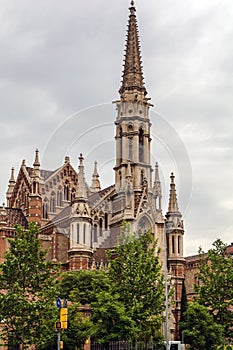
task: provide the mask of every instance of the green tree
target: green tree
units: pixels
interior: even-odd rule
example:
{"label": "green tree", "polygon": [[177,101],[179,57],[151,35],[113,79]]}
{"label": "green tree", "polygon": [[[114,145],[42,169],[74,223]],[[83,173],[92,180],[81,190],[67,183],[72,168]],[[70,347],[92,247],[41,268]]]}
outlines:
{"label": "green tree", "polygon": [[223,329],[221,325],[217,324],[214,320],[213,315],[209,314],[209,310],[205,306],[201,305],[197,302],[192,302],[188,307],[185,313],[185,321],[181,322],[181,326],[183,330],[183,334],[185,343],[190,344],[192,350],[215,350],[217,345],[223,343]]}
{"label": "green tree", "polygon": [[89,304],[89,305],[93,302],[97,300],[97,294],[102,291],[109,291],[110,287],[110,284],[108,275],[105,271],[101,270],[80,270],[78,271],[66,272],[62,274],[60,283],[61,297],[62,298],[69,300],[73,302],[77,302],[82,305]]}
{"label": "green tree", "polygon": [[218,238],[213,244],[213,248],[206,253],[200,248],[199,251],[201,261],[199,268],[198,279],[199,283],[196,287],[196,291],[198,294],[199,303],[207,307],[217,323],[221,324],[224,328],[224,336],[229,339],[233,339],[232,331],[233,321],[233,307],[232,303],[233,299],[233,257],[226,254],[226,245]]}
{"label": "green tree", "polygon": [[161,334],[160,332],[163,318],[162,316],[165,308],[164,283],[164,276],[161,271],[161,266],[159,256],[160,251],[150,232],[144,233],[139,238],[137,234],[130,234],[129,227],[126,223],[123,223],[123,228],[120,240],[114,251],[109,253],[108,256],[110,258],[114,257],[110,264],[109,275],[112,287],[112,292],[119,295],[119,301],[124,304],[127,315],[133,319],[137,329],[137,338],[146,341],[153,339],[160,338]]}
{"label": "green tree", "polygon": [[134,337],[136,329],[134,321],[127,315],[124,304],[119,301],[119,295],[113,295],[107,292],[100,292],[97,296],[97,301],[92,304],[93,309],[93,313],[91,319],[94,325],[93,330],[92,336],[100,343],[107,343],[111,341],[127,340]]}
{"label": "green tree", "polygon": [[57,297],[56,284],[56,269],[51,263],[46,261],[46,251],[42,250],[40,243],[37,237],[40,228],[34,223],[30,223],[28,230],[20,226],[16,226],[16,231],[14,239],[10,239],[10,248],[5,254],[5,260],[0,266],[0,283],[1,287],[0,302],[0,317],[4,322],[0,336],[7,344],[9,339],[12,346],[20,344],[22,349],[27,349],[32,343],[39,347],[47,343],[54,334],[54,323],[56,319],[57,312],[54,301]]}
{"label": "green tree", "polygon": [[180,335],[180,339],[182,339],[182,330],[183,332],[181,325],[181,323],[185,321],[185,313],[187,309],[188,306],[187,297],[185,282],[183,279],[182,283],[182,287],[181,304],[181,310],[180,323],[179,327]]}

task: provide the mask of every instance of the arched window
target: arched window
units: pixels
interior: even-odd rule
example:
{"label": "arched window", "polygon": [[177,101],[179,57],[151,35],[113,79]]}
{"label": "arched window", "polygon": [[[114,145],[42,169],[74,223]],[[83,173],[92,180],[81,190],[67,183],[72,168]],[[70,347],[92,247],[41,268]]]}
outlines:
{"label": "arched window", "polygon": [[69,183],[70,182],[66,181],[64,187],[64,200],[69,201]]}
{"label": "arched window", "polygon": [[54,213],[55,211],[55,193],[53,192],[51,193],[50,202],[50,212]]}
{"label": "arched window", "polygon": [[48,205],[47,198],[46,198],[43,204],[43,206],[42,215],[44,219],[48,219]]}
{"label": "arched window", "polygon": [[57,206],[60,206],[61,208],[62,204],[62,188],[60,185],[57,192]]}
{"label": "arched window", "polygon": [[76,192],[74,187],[73,189],[72,187],[71,196],[71,201],[75,199],[75,192]]}
{"label": "arched window", "polygon": [[143,130],[141,127],[139,130],[139,162],[143,162],[144,160],[144,137]]}
{"label": "arched window", "polygon": [[100,218],[99,223],[99,235],[102,236],[103,226],[103,220],[104,219]]}
{"label": "arched window", "polygon": [[98,241],[97,236],[97,226],[98,225],[94,224],[94,231],[93,229],[94,233],[94,237],[92,238],[94,238],[94,242],[97,242]]}
{"label": "arched window", "polygon": [[108,213],[105,213],[105,230],[109,229],[108,228]]}
{"label": "arched window", "polygon": [[33,194],[37,193],[37,185],[36,181],[33,181]]}

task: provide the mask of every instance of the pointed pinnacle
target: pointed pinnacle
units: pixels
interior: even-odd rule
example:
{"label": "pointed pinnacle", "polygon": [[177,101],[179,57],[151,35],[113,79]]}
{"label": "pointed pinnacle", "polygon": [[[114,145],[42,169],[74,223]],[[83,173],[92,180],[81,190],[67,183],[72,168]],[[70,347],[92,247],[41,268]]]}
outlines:
{"label": "pointed pinnacle", "polygon": [[171,173],[170,180],[171,178],[170,189],[169,204],[168,208],[168,212],[177,212],[179,211],[177,198],[176,191],[175,180],[174,182],[175,177],[173,173]]}

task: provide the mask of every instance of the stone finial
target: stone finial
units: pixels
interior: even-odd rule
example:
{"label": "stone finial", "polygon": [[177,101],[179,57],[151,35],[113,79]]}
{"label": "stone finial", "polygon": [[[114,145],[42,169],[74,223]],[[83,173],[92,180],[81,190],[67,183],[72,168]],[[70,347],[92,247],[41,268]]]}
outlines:
{"label": "stone finial", "polygon": [[65,156],[65,164],[71,163],[70,162],[70,157],[69,156]]}

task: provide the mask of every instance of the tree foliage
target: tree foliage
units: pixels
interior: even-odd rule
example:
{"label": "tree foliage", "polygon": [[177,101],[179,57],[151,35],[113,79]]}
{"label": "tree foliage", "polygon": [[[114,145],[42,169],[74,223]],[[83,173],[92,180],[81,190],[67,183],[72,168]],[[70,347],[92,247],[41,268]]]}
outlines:
{"label": "tree foliage", "polygon": [[40,228],[34,223],[30,223],[28,230],[20,226],[16,226],[16,233],[14,238],[10,240],[10,248],[5,254],[5,260],[0,267],[1,272],[0,277],[1,292],[0,297],[0,316],[4,323],[1,333],[1,337],[7,344],[9,338],[12,346],[21,344],[22,349],[26,349],[32,344],[40,346],[49,341],[54,332],[54,325],[56,314],[56,309],[53,301],[57,298],[56,283],[56,275],[55,268],[51,263],[46,261],[46,252],[42,250],[40,243],[37,237]]}
{"label": "tree foliage", "polygon": [[67,272],[63,273],[61,277],[60,287],[61,293],[60,292],[61,298],[67,299],[73,302],[77,302],[82,305],[89,304],[89,305],[97,300],[97,296],[99,292],[104,291],[109,291],[110,287],[110,283],[109,280],[108,275],[105,271],[101,270],[81,270],[77,271]]}
{"label": "tree foliage", "polygon": [[109,275],[112,287],[112,293],[119,295],[119,301],[123,303],[127,315],[131,317],[135,324],[137,329],[137,338],[144,340],[160,337],[160,333],[165,305],[164,298],[164,276],[161,271],[161,266],[159,256],[160,251],[157,247],[157,243],[153,238],[150,232],[141,235],[140,238],[135,234],[131,234],[128,225],[124,223],[121,237],[119,243],[114,250],[114,252],[109,253],[109,259],[113,253],[115,258],[110,262]]}
{"label": "tree foliage", "polygon": [[83,349],[83,347],[88,338],[92,335],[92,329],[93,325],[89,318],[90,317],[84,317],[83,313],[80,310],[80,304],[76,303],[74,303],[69,306],[68,327],[62,335],[62,339],[64,342],[64,350]]}
{"label": "tree foliage", "polygon": [[224,328],[224,335],[226,338],[233,339],[232,331],[233,323],[233,307],[232,303],[233,299],[233,257],[226,254],[226,245],[218,238],[213,244],[213,248],[208,251],[206,255],[200,247],[199,253],[201,260],[198,276],[199,283],[196,287],[196,291],[198,294],[198,298],[199,302],[207,307],[217,323],[221,324]]}
{"label": "tree foliage", "polygon": [[180,337],[182,340],[182,328],[181,323],[185,321],[185,313],[187,309],[188,306],[187,297],[185,282],[183,279],[182,283],[182,287],[181,304],[181,312],[179,328],[180,333]]}
{"label": "tree foliage", "polygon": [[93,310],[93,314],[91,318],[93,325],[93,337],[100,343],[107,343],[111,341],[126,340],[134,337],[136,331],[134,322],[130,316],[128,316],[123,303],[119,301],[119,295],[113,295],[107,292],[100,292],[97,297],[97,301],[92,304]]}
{"label": "tree foliage", "polygon": [[208,308],[202,305],[197,302],[192,302],[188,307],[185,313],[185,321],[181,322],[181,326],[183,330],[183,334],[185,343],[190,344],[192,350],[215,350],[217,345],[221,344],[223,341],[222,333],[223,335],[223,327],[215,322],[213,315],[210,314]]}

